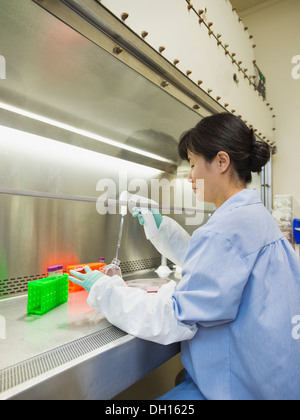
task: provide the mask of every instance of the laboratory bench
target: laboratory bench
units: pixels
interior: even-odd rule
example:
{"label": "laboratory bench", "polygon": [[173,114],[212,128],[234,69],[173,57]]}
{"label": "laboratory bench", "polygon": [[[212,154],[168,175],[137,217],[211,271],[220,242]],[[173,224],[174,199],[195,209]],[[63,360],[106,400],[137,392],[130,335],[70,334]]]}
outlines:
{"label": "laboratory bench", "polygon": [[[43,315],[35,315],[27,314],[27,295],[0,300],[0,400],[14,399],[47,400],[110,400],[180,352],[179,343],[165,346],[139,339],[127,334],[110,324],[102,314],[90,308],[87,303],[88,292],[82,291],[70,293],[68,302]],[[125,281],[138,280],[144,281],[158,277],[154,270],[144,270],[123,276]],[[175,280],[173,272],[167,279]]]}

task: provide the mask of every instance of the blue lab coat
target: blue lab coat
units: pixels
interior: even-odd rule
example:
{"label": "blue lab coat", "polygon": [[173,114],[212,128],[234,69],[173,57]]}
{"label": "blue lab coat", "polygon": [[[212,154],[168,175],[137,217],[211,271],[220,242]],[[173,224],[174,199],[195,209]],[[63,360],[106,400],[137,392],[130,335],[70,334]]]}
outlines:
{"label": "blue lab coat", "polygon": [[216,211],[206,225],[196,230],[191,239],[182,274],[182,278],[173,295],[173,299],[177,318],[184,323],[192,324],[197,323],[198,331],[192,339],[182,343],[182,362],[188,374],[187,381],[171,392],[165,399],[252,400],[300,400],[300,264],[292,247],[283,236],[272,216],[263,205],[256,190],[245,189],[228,200]]}

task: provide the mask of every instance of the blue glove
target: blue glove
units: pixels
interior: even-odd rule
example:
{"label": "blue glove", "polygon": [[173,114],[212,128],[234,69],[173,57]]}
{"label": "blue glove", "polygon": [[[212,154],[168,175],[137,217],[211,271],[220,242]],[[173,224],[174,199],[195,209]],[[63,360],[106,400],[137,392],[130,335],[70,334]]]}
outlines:
{"label": "blue glove", "polygon": [[[158,229],[162,223],[163,217],[159,211],[157,210],[159,209],[153,209],[151,208],[150,210],[152,213],[156,223],[157,227]],[[140,207],[135,207],[131,210],[133,211],[132,216],[134,217],[138,217],[139,222],[143,227],[145,223],[142,213]]]}
{"label": "blue glove", "polygon": [[[73,275],[68,277],[70,281],[82,287],[89,292],[94,284],[101,278],[104,274],[96,270],[92,271],[90,267],[86,266],[84,268],[87,274],[83,274],[78,272],[74,270],[70,270],[70,273]],[[76,277],[71,277],[74,276]]]}

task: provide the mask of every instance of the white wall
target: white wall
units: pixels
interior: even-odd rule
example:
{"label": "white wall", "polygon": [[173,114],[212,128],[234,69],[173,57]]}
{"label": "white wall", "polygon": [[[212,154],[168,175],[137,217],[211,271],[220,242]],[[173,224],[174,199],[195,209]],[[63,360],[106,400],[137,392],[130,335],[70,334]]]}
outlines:
{"label": "white wall", "polygon": [[[254,56],[253,40],[250,39],[250,34],[245,28],[228,0],[193,0],[188,3],[193,8],[188,9],[188,4],[185,0],[102,0],[101,4],[111,11],[119,20],[126,11],[125,24],[140,37],[143,31],[149,32],[145,40],[154,50],[159,51],[160,45],[165,48],[160,54],[171,63],[176,59],[180,60],[177,67],[185,75],[188,69],[193,72],[188,76],[195,84],[195,89],[200,79],[203,82],[200,87],[223,106],[227,103],[229,111],[235,110],[236,115],[241,115],[242,119],[254,127],[261,136],[273,142],[273,123],[272,114],[263,99],[249,82],[242,71],[247,69],[247,75],[251,76],[254,72],[253,60]],[[200,15],[199,10],[206,10],[201,15],[205,23],[199,24]],[[213,23],[212,29],[214,36],[208,31],[209,23]],[[235,83],[233,77],[234,73],[238,75],[239,83]],[[218,44],[217,35],[221,35],[222,46]],[[225,45],[227,50],[228,54],[225,54]],[[235,56],[236,63],[232,63]],[[242,63],[239,67],[238,62]]]}
{"label": "white wall", "polygon": [[300,153],[300,66],[296,67],[292,62],[293,57],[300,55],[300,0],[271,0],[262,5],[247,11],[243,16],[243,20],[253,34],[257,45],[256,52],[256,58],[259,65],[266,76],[268,100],[273,104],[276,117],[276,142],[279,152],[274,156],[273,165],[273,178],[274,194],[292,194],[298,203],[300,203],[300,171],[299,167]]}

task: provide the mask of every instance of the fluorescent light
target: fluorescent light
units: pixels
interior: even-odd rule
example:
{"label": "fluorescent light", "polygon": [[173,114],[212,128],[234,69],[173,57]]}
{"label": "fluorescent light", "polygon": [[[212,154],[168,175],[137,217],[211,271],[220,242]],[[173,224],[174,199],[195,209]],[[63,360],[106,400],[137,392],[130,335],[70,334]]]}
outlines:
{"label": "fluorescent light", "polygon": [[[106,155],[76,146],[30,133],[14,129],[0,125],[0,153],[3,149],[10,156],[18,156],[19,153],[23,155],[24,151],[30,151],[30,158],[33,157],[41,163],[46,165],[50,163],[65,167],[73,161],[70,168],[80,162],[81,169],[99,168],[99,163],[101,160],[101,170],[107,174],[107,177],[112,177],[117,168],[119,172],[122,171],[127,172],[129,177],[137,177],[142,172],[144,176],[153,177],[158,176],[161,172],[160,170],[124,160],[119,158]],[[66,160],[66,155],[69,158]]]}
{"label": "fluorescent light", "polygon": [[158,155],[147,152],[113,140],[103,137],[91,132],[84,130],[78,129],[72,126],[48,118],[7,104],[0,102],[0,108],[35,120],[72,132],[81,135],[98,141],[116,147],[144,156],[163,162],[170,163],[175,163],[170,160],[164,158]]}

